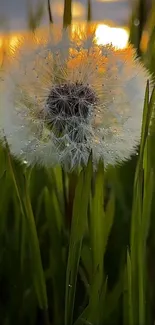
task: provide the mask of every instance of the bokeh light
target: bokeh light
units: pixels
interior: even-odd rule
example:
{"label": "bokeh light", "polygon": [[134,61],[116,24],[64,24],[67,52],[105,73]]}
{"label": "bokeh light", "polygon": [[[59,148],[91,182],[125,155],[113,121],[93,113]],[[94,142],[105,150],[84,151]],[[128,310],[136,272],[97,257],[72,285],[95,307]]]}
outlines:
{"label": "bokeh light", "polygon": [[129,33],[125,28],[111,27],[107,25],[103,24],[99,24],[96,29],[96,33],[97,43],[100,45],[104,45],[110,43],[114,46],[121,49],[126,47],[128,43]]}
{"label": "bokeh light", "polygon": [[[81,4],[83,3],[77,2],[73,2],[72,5],[72,18],[75,19],[80,18],[80,19],[84,18],[85,13],[85,9],[84,5]],[[62,17],[63,15],[64,7],[64,3],[62,2],[57,2],[56,4],[56,2],[52,4],[52,10],[53,14],[59,16],[57,17]]]}

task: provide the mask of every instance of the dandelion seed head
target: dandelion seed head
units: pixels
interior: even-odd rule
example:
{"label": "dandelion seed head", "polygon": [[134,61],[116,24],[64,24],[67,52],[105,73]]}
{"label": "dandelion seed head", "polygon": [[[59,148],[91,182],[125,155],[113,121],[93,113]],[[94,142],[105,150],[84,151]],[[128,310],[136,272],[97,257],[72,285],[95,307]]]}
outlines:
{"label": "dandelion seed head", "polygon": [[20,41],[20,45],[16,51],[12,51],[8,65],[5,69],[1,84],[1,102],[0,121],[1,137],[5,136],[7,140],[13,155],[27,162],[27,165],[39,164],[47,167],[60,164],[65,168],[73,168],[87,163],[91,151],[95,167],[100,159],[104,160],[105,166],[120,163],[129,158],[136,150],[140,139],[143,105],[146,81],[148,77],[148,73],[136,57],[134,49],[130,46],[123,50],[116,49],[110,45],[98,46],[89,30],[89,35],[75,33],[73,37],[68,30],[61,34],[52,32],[52,36],[40,40],[31,37]]}
{"label": "dandelion seed head", "polygon": [[60,114],[66,118],[70,118],[74,116],[80,117],[85,119],[88,117],[89,111],[89,106],[95,104],[96,98],[94,91],[88,86],[90,85],[84,85],[81,83],[74,83],[76,84],[68,83],[58,85],[54,86],[50,92],[47,102],[48,111],[51,116],[54,114],[58,115]]}

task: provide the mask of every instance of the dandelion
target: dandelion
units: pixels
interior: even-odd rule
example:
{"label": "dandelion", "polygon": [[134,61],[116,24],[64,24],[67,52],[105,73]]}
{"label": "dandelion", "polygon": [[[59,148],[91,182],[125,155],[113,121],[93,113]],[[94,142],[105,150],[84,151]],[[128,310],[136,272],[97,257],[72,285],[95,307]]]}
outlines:
{"label": "dandelion", "polygon": [[65,168],[73,168],[87,163],[91,151],[93,160],[95,167],[100,159],[104,161],[105,166],[120,163],[128,159],[136,150],[140,139],[142,115],[145,87],[148,74],[143,66],[136,57],[134,49],[129,46],[127,49],[121,50],[115,48],[110,45],[99,46],[94,38],[90,35],[84,36],[78,33],[68,37],[68,31],[63,33],[58,41],[54,34],[39,42],[36,38],[21,41],[21,45],[12,54],[10,62],[5,70],[1,87],[1,104],[0,119],[1,137],[5,136],[14,156],[23,160],[29,165],[39,164],[47,167],[60,164]]}

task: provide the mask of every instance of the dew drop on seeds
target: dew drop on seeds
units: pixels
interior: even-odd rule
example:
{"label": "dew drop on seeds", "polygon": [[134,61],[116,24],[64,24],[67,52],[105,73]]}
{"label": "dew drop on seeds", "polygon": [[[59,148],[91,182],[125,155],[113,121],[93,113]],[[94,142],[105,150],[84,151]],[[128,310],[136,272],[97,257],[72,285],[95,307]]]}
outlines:
{"label": "dew drop on seeds", "polygon": [[138,18],[137,17],[134,21],[134,25],[137,26],[141,23],[140,22]]}
{"label": "dew drop on seeds", "polygon": [[27,160],[23,160],[23,164],[27,165],[28,164]]}
{"label": "dew drop on seeds", "polygon": [[72,285],[70,283],[69,286],[68,284],[69,288],[72,288]]}

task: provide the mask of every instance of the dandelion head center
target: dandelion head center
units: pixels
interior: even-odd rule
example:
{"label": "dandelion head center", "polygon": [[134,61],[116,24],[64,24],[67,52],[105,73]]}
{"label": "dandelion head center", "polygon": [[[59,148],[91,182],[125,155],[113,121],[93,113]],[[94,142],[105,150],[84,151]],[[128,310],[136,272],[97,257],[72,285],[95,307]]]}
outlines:
{"label": "dandelion head center", "polygon": [[75,82],[77,83],[67,83],[55,85],[50,92],[47,101],[48,114],[52,116],[59,116],[63,118],[77,117],[85,119],[87,119],[89,115],[90,111],[90,107],[95,104],[97,99],[95,93],[92,88],[88,85],[87,84],[79,83]]}

